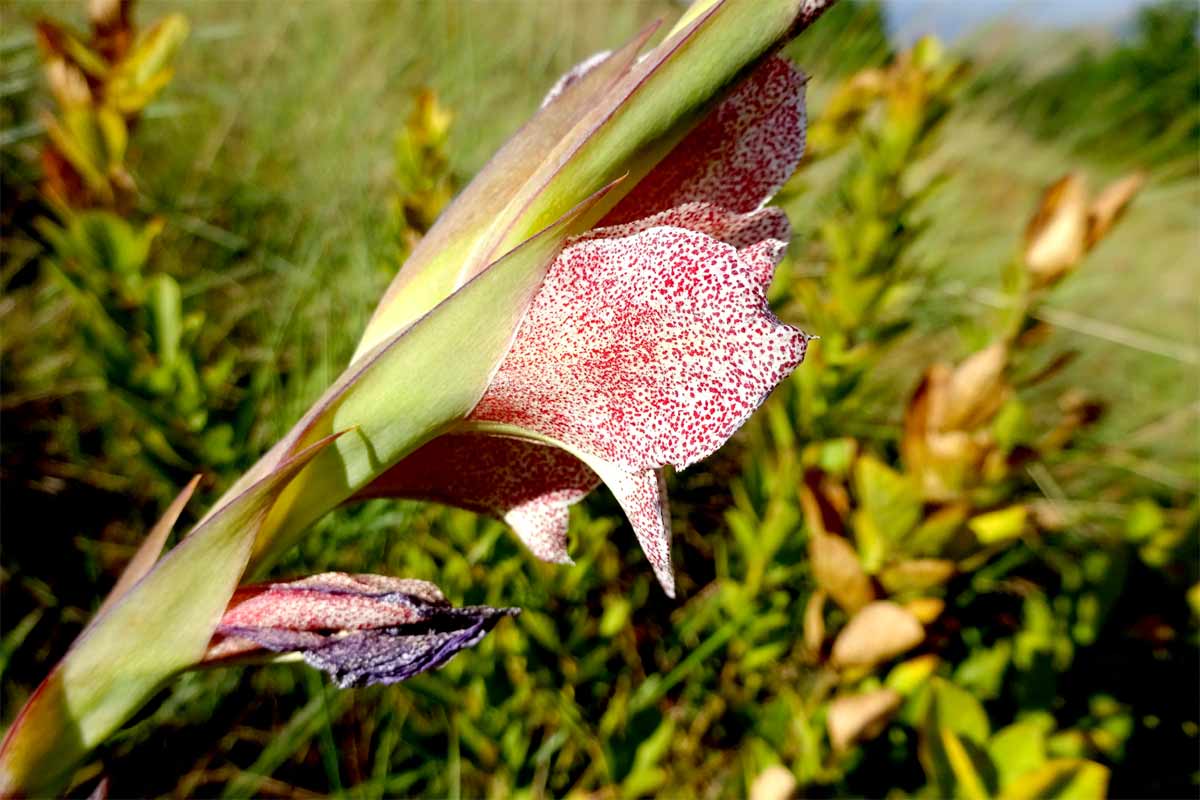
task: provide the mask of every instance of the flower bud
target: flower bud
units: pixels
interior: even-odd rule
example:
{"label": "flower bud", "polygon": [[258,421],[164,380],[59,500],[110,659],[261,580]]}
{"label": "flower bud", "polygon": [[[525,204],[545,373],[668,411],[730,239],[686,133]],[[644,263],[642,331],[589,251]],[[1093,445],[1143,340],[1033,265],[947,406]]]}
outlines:
{"label": "flower bud", "polygon": [[444,664],[456,653],[479,642],[503,616],[515,616],[520,609],[481,606],[456,608],[448,603],[436,585],[423,581],[368,574],[325,573],[294,581],[239,588],[222,617],[204,660],[208,663],[269,653],[299,653],[308,664],[329,673],[340,687],[398,682]]}

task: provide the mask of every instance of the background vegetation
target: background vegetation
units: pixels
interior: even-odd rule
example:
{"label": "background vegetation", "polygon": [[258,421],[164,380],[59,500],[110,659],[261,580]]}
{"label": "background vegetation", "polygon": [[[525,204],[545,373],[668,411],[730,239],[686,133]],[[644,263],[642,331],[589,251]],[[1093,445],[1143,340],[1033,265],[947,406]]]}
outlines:
{"label": "background vegetation", "polygon": [[[574,568],[537,564],[499,522],[421,504],[365,503],[327,517],[277,569],[284,576],[338,568],[432,579],[456,602],[522,606],[526,612],[441,670],[394,687],[334,692],[318,674],[288,666],[185,675],[78,776],[81,792],[103,770],[117,795],[582,796],[783,796],[795,784],[805,796],[1089,796],[1191,796],[1200,780],[1197,675],[1200,320],[1197,24],[1194,4],[1159,4],[1118,42],[1090,33],[994,29],[949,52],[932,40],[895,53],[877,4],[842,4],[790,50],[812,75],[810,155],[779,198],[797,233],[771,292],[781,316],[821,335],[807,362],[721,454],[671,480],[681,602],[663,598],[613,500],[600,491],[572,514]],[[160,28],[133,80],[103,91],[122,98],[119,127],[44,70],[33,22],[49,13],[84,32],[84,8],[62,4],[0,4],[2,469],[4,522],[0,658],[5,723],[77,632],[162,507],[193,472],[203,471],[208,501],[279,436],[343,367],[374,303],[414,240],[569,65],[677,9],[665,3],[532,4],[420,3],[138,5],[140,27],[182,10],[189,30]],[[1047,262],[1029,254],[1026,228],[1047,186],[1076,171],[1054,196],[1087,204],[1100,186],[1138,169],[1147,179],[1124,215],[1090,250]],[[46,148],[63,154],[77,141],[102,168],[75,194]]]}

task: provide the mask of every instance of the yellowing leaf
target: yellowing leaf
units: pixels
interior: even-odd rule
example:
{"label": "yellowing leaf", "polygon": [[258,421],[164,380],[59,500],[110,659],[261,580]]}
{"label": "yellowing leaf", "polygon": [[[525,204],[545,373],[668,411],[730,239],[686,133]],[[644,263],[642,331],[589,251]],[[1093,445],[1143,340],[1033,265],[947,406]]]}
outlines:
{"label": "yellowing leaf", "polygon": [[161,20],[141,34],[126,57],[115,66],[109,83],[107,100],[123,114],[130,115],[140,112],[170,80],[173,75],[170,62],[179,46],[187,38],[188,24],[183,14],[171,14]]}
{"label": "yellowing leaf", "polygon": [[945,607],[945,602],[939,598],[927,597],[918,597],[904,603],[904,608],[911,613],[924,625],[929,625],[941,615]]}
{"label": "yellowing leaf", "polygon": [[880,572],[879,579],[888,592],[894,594],[910,591],[922,591],[943,584],[953,576],[956,570],[955,562],[945,559],[922,558],[924,559],[912,559],[889,565]]}
{"label": "yellowing leaf", "polygon": [[1015,780],[1000,796],[1001,800],[1102,800],[1106,797],[1109,773],[1107,768],[1095,762],[1079,759],[1055,759]]}
{"label": "yellowing leaf", "polygon": [[994,544],[1017,538],[1024,531],[1027,515],[1026,506],[1018,504],[1002,509],[975,516],[968,522],[968,526],[982,544]]}
{"label": "yellowing leaf", "polygon": [[885,685],[905,696],[910,696],[926,682],[933,675],[941,661],[935,654],[927,654],[907,660],[896,665],[888,674],[885,680]]}
{"label": "yellowing leaf", "polygon": [[944,727],[940,732],[942,748],[956,783],[955,796],[965,798],[965,800],[986,800],[990,795],[978,768],[975,754],[968,751],[968,745],[950,729]]}

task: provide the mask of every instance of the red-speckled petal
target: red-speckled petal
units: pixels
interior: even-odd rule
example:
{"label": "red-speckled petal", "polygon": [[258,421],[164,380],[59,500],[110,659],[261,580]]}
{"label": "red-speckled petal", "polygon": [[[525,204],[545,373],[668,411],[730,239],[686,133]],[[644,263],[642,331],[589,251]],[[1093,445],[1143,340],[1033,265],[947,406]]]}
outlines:
{"label": "red-speckled petal", "polygon": [[621,224],[594,229],[574,241],[601,238],[617,238],[630,236],[655,227],[677,227],[702,233],[741,250],[769,240],[785,246],[791,237],[790,221],[780,208],[769,207],[746,213],[740,213],[709,203],[693,202],[659,212],[648,217]]}
{"label": "red-speckled petal", "polygon": [[[302,582],[262,585],[238,589],[219,625],[224,628],[271,628],[304,631],[333,629],[352,630],[393,626],[411,623],[421,617],[419,611],[410,604],[393,600],[396,595],[409,595],[409,591],[381,591],[379,587],[355,581],[358,576],[327,574]],[[419,584],[423,582],[410,581],[406,584]],[[419,588],[414,586],[406,586],[401,589]]]}
{"label": "red-speckled petal", "polygon": [[507,522],[536,557],[554,563],[572,563],[567,552],[568,508],[597,486],[600,479],[574,455],[554,447],[513,438],[467,434],[448,434],[437,438],[403,460],[359,493],[355,498],[398,497],[429,500],[495,516]]}
{"label": "red-speckled petal", "polygon": [[766,305],[765,286],[783,243],[768,239],[740,250],[704,234],[676,227],[656,227],[623,237],[584,238],[564,248],[527,314],[511,350],[470,420],[522,428],[558,442],[587,462],[613,490],[629,516],[660,577],[670,574],[668,536],[654,470],[669,463],[681,469],[712,453],[736,431],[772,390],[803,358],[808,337],[777,320]]}
{"label": "red-speckled petal", "polygon": [[784,59],[776,56],[764,62],[723,101],[607,215],[602,224],[608,226],[634,221],[688,203],[699,201],[716,204],[736,212],[749,212],[762,206],[789,178],[803,155],[806,125],[804,99],[805,75]]}
{"label": "red-speckled petal", "polygon": [[661,470],[649,470],[629,471],[613,466],[601,466],[602,477],[618,501],[629,520],[637,539],[665,593],[669,597],[674,598],[676,593],[670,554],[670,518],[665,483]]}

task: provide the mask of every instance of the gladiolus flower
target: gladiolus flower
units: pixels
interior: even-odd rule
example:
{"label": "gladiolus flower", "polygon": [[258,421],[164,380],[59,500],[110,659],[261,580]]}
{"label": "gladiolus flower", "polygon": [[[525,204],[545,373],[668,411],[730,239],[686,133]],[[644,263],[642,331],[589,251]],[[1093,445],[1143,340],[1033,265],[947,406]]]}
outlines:
{"label": "gladiolus flower", "polygon": [[[505,517],[537,556],[565,562],[566,507],[604,481],[618,498],[667,593],[674,593],[662,467],[684,468],[716,450],[803,357],[808,337],[774,318],[765,301],[766,286],[789,238],[787,219],[764,204],[793,171],[804,145],[803,76],[774,52],[818,17],[834,0],[698,0],[660,44],[641,53],[653,27],[611,56],[594,58],[561,81],[531,122],[505,145],[417,245],[378,307],[348,368],[284,437],[161,560],[156,557],[166,536],[149,536],[147,552],[26,705],[0,745],[0,793],[54,793],[78,763],[178,673],[203,662],[210,646],[240,638],[243,646],[300,653],[345,681],[396,679],[436,664],[476,638],[503,611],[449,610],[419,591],[397,590],[407,600],[349,599],[323,589],[272,586],[229,602],[245,575],[260,573],[316,519],[353,497],[408,496],[429,498]],[[389,623],[380,628],[233,625],[240,612],[314,590],[321,606],[370,607]],[[399,637],[406,625],[433,621],[447,638],[421,644]],[[421,621],[390,625],[409,612]]]}
{"label": "gladiolus flower", "polygon": [[[566,510],[602,479],[616,495],[665,591],[673,596],[668,517],[660,469],[668,464],[682,470],[718,449],[804,356],[807,335],[779,322],[768,308],[764,294],[791,233],[785,215],[763,205],[793,171],[802,154],[804,139],[804,77],[784,59],[768,59],[711,113],[592,230],[569,241],[555,261],[485,395],[463,423],[405,459],[359,493],[359,497],[403,496],[431,499],[503,517],[537,557],[567,563]],[[598,61],[590,59],[557,86],[546,102]]]}
{"label": "gladiolus flower", "polygon": [[205,656],[205,663],[214,663],[264,652],[299,654],[312,666],[330,673],[341,688],[379,683],[391,684],[444,664],[459,651],[477,644],[503,616],[515,616],[520,609],[479,606],[456,608],[448,603],[436,585],[423,581],[366,574],[325,573],[294,581],[249,586],[238,589],[217,627],[216,634]]}

